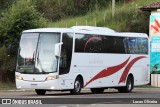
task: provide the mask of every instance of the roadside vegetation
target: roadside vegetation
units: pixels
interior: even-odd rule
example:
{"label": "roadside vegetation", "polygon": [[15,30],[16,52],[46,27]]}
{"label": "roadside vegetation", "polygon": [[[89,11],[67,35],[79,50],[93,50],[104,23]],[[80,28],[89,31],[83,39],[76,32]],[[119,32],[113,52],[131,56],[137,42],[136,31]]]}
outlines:
{"label": "roadside vegetation", "polygon": [[14,82],[9,82],[5,83],[7,82],[3,83],[5,82],[0,82],[0,91],[13,90],[17,89],[16,88],[15,84],[12,83]]}
{"label": "roadside vegetation", "polygon": [[[18,47],[18,43],[20,38],[21,32],[26,29],[30,29],[42,27],[46,27],[47,21],[48,20],[44,18],[41,13],[37,12],[38,11],[34,8],[36,7],[34,3],[30,0],[16,0],[14,3],[7,8],[1,12],[0,23],[0,82],[14,82],[15,76],[14,71],[15,73],[16,61],[16,56]],[[10,57],[8,56],[7,51],[7,46],[9,45],[12,44],[13,50]]]}
{"label": "roadside vegetation", "polygon": [[77,17],[69,18],[60,20],[60,21],[50,23],[48,26],[49,27],[69,27],[79,25],[97,26],[104,27],[108,27],[115,30],[115,31],[133,32],[148,33],[149,31],[149,18],[150,12],[142,12],[139,8],[147,4],[153,3],[154,2],[158,2],[158,0],[134,0],[137,2],[117,2],[115,10],[115,14],[113,18],[112,16],[112,12],[111,1],[105,8],[101,9],[98,8],[91,12],[89,11],[86,15]]}

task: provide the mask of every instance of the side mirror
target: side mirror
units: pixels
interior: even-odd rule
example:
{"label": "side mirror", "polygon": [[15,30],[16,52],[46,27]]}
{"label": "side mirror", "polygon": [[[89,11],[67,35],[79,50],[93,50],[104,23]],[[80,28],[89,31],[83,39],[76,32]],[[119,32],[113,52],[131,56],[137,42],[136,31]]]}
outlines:
{"label": "side mirror", "polygon": [[11,56],[13,53],[13,45],[11,44],[9,44],[7,48],[7,52],[8,56]]}
{"label": "side mirror", "polygon": [[59,43],[55,44],[55,49],[54,54],[55,56],[60,57],[60,48],[63,43],[62,41],[61,43]]}

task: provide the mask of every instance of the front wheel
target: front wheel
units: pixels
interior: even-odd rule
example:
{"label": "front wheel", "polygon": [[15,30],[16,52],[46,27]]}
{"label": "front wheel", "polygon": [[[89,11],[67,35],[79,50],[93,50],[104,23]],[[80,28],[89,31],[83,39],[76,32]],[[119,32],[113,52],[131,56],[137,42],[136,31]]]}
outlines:
{"label": "front wheel", "polygon": [[47,90],[35,89],[35,91],[37,94],[38,95],[45,95],[46,91]]}
{"label": "front wheel", "polygon": [[76,78],[75,82],[74,83],[74,89],[73,89],[69,92],[74,95],[76,95],[80,94],[82,86],[82,82],[80,78]]}
{"label": "front wheel", "polygon": [[121,93],[127,93],[131,92],[134,86],[134,82],[132,77],[130,75],[127,79],[126,85],[127,86],[118,88],[118,91]]}

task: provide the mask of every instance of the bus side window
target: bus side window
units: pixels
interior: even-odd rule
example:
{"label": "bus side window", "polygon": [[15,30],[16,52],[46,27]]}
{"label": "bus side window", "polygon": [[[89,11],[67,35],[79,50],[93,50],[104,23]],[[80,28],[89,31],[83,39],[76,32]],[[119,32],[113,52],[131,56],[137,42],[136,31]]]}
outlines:
{"label": "bus side window", "polygon": [[75,37],[75,52],[79,52],[84,53],[85,49],[85,40],[87,39],[87,35],[81,34],[76,34]]}
{"label": "bus side window", "polygon": [[124,42],[123,39],[125,38],[121,37],[115,37],[114,40],[114,45],[115,53],[118,53],[125,54]]}
{"label": "bus side window", "polygon": [[136,38],[129,38],[128,41],[128,46],[129,54],[138,54],[137,42]]}
{"label": "bus side window", "polygon": [[124,39],[123,37],[116,37],[110,36],[106,36],[104,40],[106,42],[103,42],[107,45],[103,45],[107,48],[105,49],[106,51],[104,52],[109,53],[116,53],[125,54],[126,52],[125,53]]}
{"label": "bus side window", "polygon": [[137,41],[137,46],[139,50],[139,54],[148,54],[148,40],[145,38],[138,38]]}
{"label": "bus side window", "polygon": [[71,33],[64,33],[62,39],[63,44],[61,50],[60,66],[59,73],[60,75],[69,73],[71,62],[72,54],[73,36]]}
{"label": "bus side window", "polygon": [[102,40],[103,36],[99,35],[85,35],[88,37],[86,41],[85,42],[84,52],[87,53],[103,53],[102,47],[103,45]]}
{"label": "bus side window", "polygon": [[130,52],[129,48],[128,47],[128,38],[124,38],[123,43],[124,43],[125,53],[129,54]]}
{"label": "bus side window", "polygon": [[129,38],[128,41],[128,49],[130,54],[148,54],[148,42],[147,38]]}

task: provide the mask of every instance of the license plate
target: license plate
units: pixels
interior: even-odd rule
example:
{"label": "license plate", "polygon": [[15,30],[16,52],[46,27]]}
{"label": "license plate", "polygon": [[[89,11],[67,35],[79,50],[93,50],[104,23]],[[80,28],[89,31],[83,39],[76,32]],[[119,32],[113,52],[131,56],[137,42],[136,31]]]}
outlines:
{"label": "license plate", "polygon": [[33,83],[32,82],[31,86],[37,86],[39,84]]}

